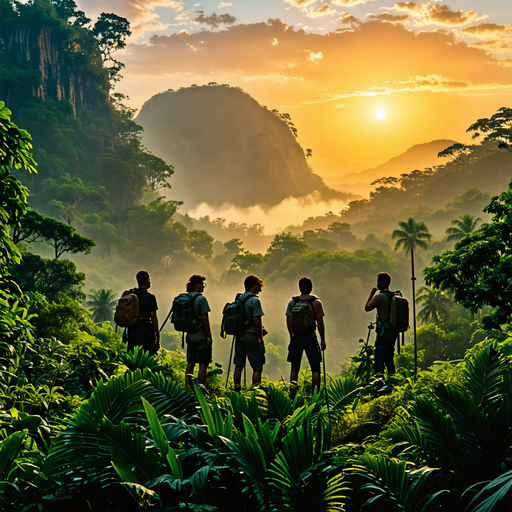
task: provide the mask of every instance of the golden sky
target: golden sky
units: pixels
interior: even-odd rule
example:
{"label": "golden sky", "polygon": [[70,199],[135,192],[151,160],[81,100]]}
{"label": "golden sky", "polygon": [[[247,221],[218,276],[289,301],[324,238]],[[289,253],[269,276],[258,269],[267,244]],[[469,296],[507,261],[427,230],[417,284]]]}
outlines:
{"label": "golden sky", "polygon": [[[77,5],[93,17],[101,10],[125,16],[131,21],[134,33],[125,51],[115,56],[127,65],[117,90],[130,96],[130,106],[139,107],[154,94],[170,89],[214,82],[239,86],[262,104],[290,114],[298,130],[301,146],[313,149],[312,167],[319,175],[334,176],[371,167],[403,152],[412,145],[442,138],[466,142],[471,140],[464,130],[477,119],[490,116],[500,107],[509,106],[512,95],[512,2],[508,0],[460,0],[394,3],[383,0],[244,0],[195,2],[164,0],[111,0],[107,6],[97,0],[79,0]],[[385,110],[386,116],[380,120],[374,115],[377,110]]]}

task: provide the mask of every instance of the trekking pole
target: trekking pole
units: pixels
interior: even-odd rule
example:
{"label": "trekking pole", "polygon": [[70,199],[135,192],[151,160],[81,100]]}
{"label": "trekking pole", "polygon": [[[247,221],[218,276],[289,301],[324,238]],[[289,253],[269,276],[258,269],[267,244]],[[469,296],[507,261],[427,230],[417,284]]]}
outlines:
{"label": "trekking pole", "polygon": [[228,384],[229,379],[229,375],[231,364],[233,351],[235,340],[235,336],[233,336],[232,344],[230,353],[229,362],[227,369],[226,386],[225,384],[226,389]]}
{"label": "trekking pole", "polygon": [[365,381],[365,385],[368,385],[370,380],[371,367],[370,364],[371,360],[370,355],[368,351],[368,346],[372,330],[375,329],[373,321],[368,326],[368,333],[366,342],[362,339],[359,340],[360,343],[365,343],[364,348],[365,348],[364,355],[366,368],[365,370],[366,376]]}
{"label": "trekking pole", "polygon": [[172,312],[172,306],[167,316],[164,321],[159,330],[160,333],[168,320]]}
{"label": "trekking pole", "polygon": [[324,384],[325,399],[326,401],[328,412],[329,421],[331,424],[331,418],[329,400],[326,383],[326,378],[325,357],[325,349],[322,349],[323,355],[322,359],[323,361]]}

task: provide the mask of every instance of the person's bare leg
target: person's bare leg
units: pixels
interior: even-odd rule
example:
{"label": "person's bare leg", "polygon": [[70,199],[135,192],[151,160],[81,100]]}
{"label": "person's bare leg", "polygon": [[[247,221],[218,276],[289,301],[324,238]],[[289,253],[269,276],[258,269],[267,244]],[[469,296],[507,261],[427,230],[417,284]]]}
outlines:
{"label": "person's bare leg", "polygon": [[186,371],[186,383],[191,386],[192,385],[195,363],[191,362],[187,362]]}
{"label": "person's bare leg", "polygon": [[290,386],[289,390],[290,394],[290,398],[293,400],[294,399],[298,389],[298,384],[299,368],[295,367],[292,364],[291,368],[290,377]]}
{"label": "person's bare leg", "polygon": [[313,388],[317,388],[319,391],[320,387],[321,380],[321,376],[320,372],[313,372],[312,375],[312,384]]}
{"label": "person's bare leg", "polygon": [[261,382],[261,380],[262,370],[253,370],[252,382],[254,386],[254,384],[257,384]]}
{"label": "person's bare leg", "polygon": [[234,382],[235,386],[240,386],[241,381],[241,377],[243,369],[243,367],[241,366],[235,366],[235,369],[233,377]]}
{"label": "person's bare leg", "polygon": [[203,386],[206,382],[207,374],[208,364],[199,364],[198,378],[199,384],[203,384]]}

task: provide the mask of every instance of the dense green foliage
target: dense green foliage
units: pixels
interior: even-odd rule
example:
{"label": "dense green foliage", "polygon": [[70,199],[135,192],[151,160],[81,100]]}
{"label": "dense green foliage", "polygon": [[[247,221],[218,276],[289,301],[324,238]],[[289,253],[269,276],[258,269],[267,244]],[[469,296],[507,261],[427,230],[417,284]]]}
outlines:
{"label": "dense green foliage", "polygon": [[[157,192],[172,174],[172,167],[143,149],[132,112],[118,102],[123,98],[107,96],[108,74],[119,77],[120,64],[111,57],[130,30],[121,17],[103,15],[93,28],[72,0],[37,1],[27,4],[0,0],[0,37],[6,53],[4,33],[24,25],[32,31],[47,23],[65,47],[64,64],[81,60],[95,81],[96,102],[79,105],[58,98],[31,99],[28,84],[41,85],[39,74],[13,60],[0,67],[0,93],[9,96],[20,85],[14,116],[33,131],[38,171],[36,175],[30,135],[11,122],[9,110],[0,105],[0,508],[19,511],[158,510],[269,510],[408,510],[482,511],[512,507],[512,341],[510,330],[510,241],[511,189],[492,200],[486,211],[493,219],[440,255],[425,273],[426,280],[442,288],[421,289],[417,379],[412,378],[413,354],[408,343],[396,357],[399,374],[385,381],[371,378],[372,346],[364,347],[338,371],[343,352],[352,353],[340,338],[329,340],[328,364],[337,370],[327,377],[327,390],[313,391],[310,371],[301,371],[299,393],[290,401],[285,381],[264,383],[239,395],[224,385],[222,364],[211,367],[205,387],[185,387],[185,361],[176,332],[162,332],[163,350],[155,357],[138,350],[130,354],[110,323],[115,294],[109,289],[93,289],[83,309],[85,274],[61,255],[79,253],[85,261],[96,253],[104,258],[118,250],[145,250],[146,261],[161,264],[166,272],[210,259],[223,284],[240,283],[247,272],[256,271],[274,291],[310,274],[325,304],[329,331],[336,332],[335,324],[353,321],[362,309],[362,281],[385,268],[395,276],[407,261],[375,237],[361,242],[335,214],[326,228],[312,227],[301,234],[283,231],[270,240],[265,254],[243,250],[246,233],[262,234],[258,227],[203,220],[202,224],[177,213],[180,202],[166,200]],[[498,116],[475,123],[490,142],[506,142],[510,111],[501,108]],[[425,224],[416,221],[400,224],[406,249],[431,238]],[[268,359],[282,364],[285,339],[271,333],[266,343]],[[403,189],[425,177],[414,173],[401,178]],[[270,294],[267,304],[282,317],[280,299]],[[212,226],[227,239],[222,245],[204,228]],[[26,251],[38,242],[45,257]],[[35,210],[62,217],[62,223]],[[453,291],[454,305],[445,290]],[[480,313],[471,321],[469,311]]]}
{"label": "dense green foliage", "polygon": [[492,215],[492,221],[484,225],[475,232],[467,234],[453,249],[433,258],[434,266],[425,270],[425,281],[453,292],[455,300],[475,313],[485,305],[496,308],[482,319],[486,328],[499,328],[510,323],[512,312],[512,265],[510,252],[512,247],[512,187],[509,190],[494,198],[484,211]]}

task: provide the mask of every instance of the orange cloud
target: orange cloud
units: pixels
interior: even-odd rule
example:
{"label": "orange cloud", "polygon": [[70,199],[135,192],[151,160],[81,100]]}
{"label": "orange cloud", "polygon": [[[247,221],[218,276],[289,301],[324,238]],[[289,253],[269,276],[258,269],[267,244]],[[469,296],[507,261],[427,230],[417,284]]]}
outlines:
{"label": "orange cloud", "polygon": [[[440,32],[422,32],[416,34],[402,25],[373,21],[352,25],[353,30],[349,32],[334,32],[324,35],[293,28],[278,20],[262,23],[233,25],[224,30],[152,36],[148,45],[129,44],[121,59],[127,65],[125,76],[188,76],[230,76],[245,77],[278,75],[284,78],[299,77],[321,85],[334,95],[341,89],[348,93],[384,85],[386,80],[396,81],[418,76],[438,75],[475,84],[490,83],[512,84],[511,70],[489,65],[498,61],[485,51],[456,40],[455,34]],[[322,54],[322,58],[315,64],[311,61],[310,54]],[[354,22],[353,17],[344,17],[341,21]]]}
{"label": "orange cloud", "polygon": [[[490,40],[486,41],[483,41],[470,44],[472,47],[493,50],[503,53],[511,52],[512,48],[512,43],[505,42],[497,40]],[[503,66],[507,66],[506,62],[499,61],[499,64]]]}
{"label": "orange cloud", "polygon": [[371,1],[375,1],[373,0],[332,0],[332,5],[335,5],[345,7],[351,7],[357,5],[364,4]]}
{"label": "orange cloud", "polygon": [[339,21],[343,24],[346,25],[357,25],[361,23],[359,19],[355,18],[352,14],[347,13],[342,16]]}
{"label": "orange cloud", "polygon": [[304,7],[315,2],[317,0],[285,0],[285,2],[295,7]]}
{"label": "orange cloud", "polygon": [[454,26],[463,25],[477,19],[477,14],[473,11],[466,12],[462,11],[452,11],[448,5],[430,5],[412,1],[407,2],[397,2],[391,9],[402,11],[407,11],[411,15],[420,19],[423,24],[430,24],[432,23],[447,26]]}
{"label": "orange cloud", "polygon": [[414,15],[419,16],[423,16],[426,12],[426,7],[424,4],[412,1],[406,2],[400,2],[395,4],[393,8],[400,11],[407,11]]}
{"label": "orange cloud", "polygon": [[378,15],[372,14],[368,14],[367,17],[368,19],[373,20],[391,23],[401,23],[403,24],[408,23],[408,15],[395,15],[385,12]]}
{"label": "orange cloud", "polygon": [[309,14],[310,17],[317,17],[327,15],[334,14],[337,12],[335,11],[331,11],[330,8],[330,4],[325,3],[324,5],[316,9],[313,9]]}
{"label": "orange cloud", "polygon": [[489,23],[482,23],[477,25],[473,25],[462,29],[462,33],[469,35],[480,37],[487,37],[490,35],[496,35],[503,34],[507,32],[512,31],[512,25],[504,25]]}
{"label": "orange cloud", "polygon": [[427,18],[429,21],[448,26],[454,26],[463,25],[475,19],[477,16],[474,11],[465,12],[461,11],[453,11],[446,5],[432,5],[428,11]]}
{"label": "orange cloud", "polygon": [[[155,11],[155,7],[165,7],[171,9],[177,13],[181,13],[184,9],[184,1],[170,0],[109,0],[107,12],[114,12],[118,15],[128,19],[131,25],[132,37],[136,39],[147,32],[153,32],[159,30],[165,30],[169,25],[159,21],[160,17]],[[104,0],[76,0],[77,6],[89,13],[95,13],[97,15],[106,10],[106,5]]]}

